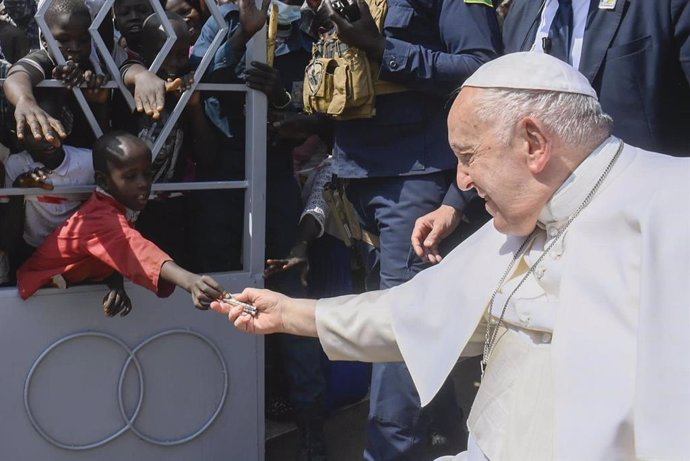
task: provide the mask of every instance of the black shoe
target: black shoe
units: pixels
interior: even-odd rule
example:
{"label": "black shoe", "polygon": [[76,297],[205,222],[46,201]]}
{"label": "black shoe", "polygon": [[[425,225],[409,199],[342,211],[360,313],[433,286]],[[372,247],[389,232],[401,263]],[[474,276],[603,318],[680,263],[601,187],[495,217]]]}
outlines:
{"label": "black shoe", "polygon": [[299,446],[297,454],[297,461],[327,461],[323,430],[324,419],[319,417],[303,418],[298,416],[297,421],[299,440]]}

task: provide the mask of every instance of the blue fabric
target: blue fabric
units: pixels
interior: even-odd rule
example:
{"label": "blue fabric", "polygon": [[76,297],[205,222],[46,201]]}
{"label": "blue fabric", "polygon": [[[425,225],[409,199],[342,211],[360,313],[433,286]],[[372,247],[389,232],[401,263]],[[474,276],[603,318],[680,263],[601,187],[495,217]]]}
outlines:
{"label": "blue fabric", "polygon": [[[224,4],[219,6],[220,11],[226,21],[228,28],[226,38],[214,55],[207,72],[211,72],[236,65],[241,57],[236,55],[229,41],[229,39],[235,30],[239,25],[239,7],[234,4]],[[203,26],[200,34],[193,48],[190,58],[190,66],[196,68],[213,41],[219,30],[218,25],[213,17],[210,17]]]}
{"label": "blue fabric", "polygon": [[[404,177],[352,179],[348,182],[346,192],[359,217],[362,227],[380,237],[380,247],[363,246],[367,270],[367,289],[389,288],[404,283],[427,266],[415,254],[411,246],[410,237],[415,219],[437,208],[454,177],[450,172],[430,174]],[[420,408],[419,398],[406,366],[402,363],[378,363],[373,365],[371,386],[369,424],[365,460],[420,460],[427,447],[430,425],[439,417],[438,410],[458,413],[458,409],[451,400],[452,392],[439,394],[440,403],[429,410]]]}
{"label": "blue fabric", "polygon": [[[690,156],[690,137],[687,132],[690,124],[690,2],[686,0],[617,0],[614,10],[598,9],[598,0],[592,0],[586,27],[579,69],[589,80],[599,96],[603,109],[614,118],[614,134],[628,143],[649,150],[680,156]],[[541,2],[530,0],[514,0],[504,23],[503,35],[506,52],[524,51],[531,49],[541,13]]]}
{"label": "blue fabric", "polygon": [[567,63],[570,62],[571,47],[573,27],[573,13],[572,0],[559,0],[559,5],[551,26],[549,31],[550,47],[549,54]]}
{"label": "blue fabric", "polygon": [[482,64],[496,57],[500,49],[500,35],[493,8],[479,4],[468,4],[460,0],[390,0],[384,25],[385,47],[378,79],[406,85],[411,91],[378,96],[376,100],[376,114],[373,118],[339,122],[335,125],[335,170],[339,177],[352,178],[409,175],[434,172],[455,168],[456,161],[448,145],[446,119],[453,92]]}

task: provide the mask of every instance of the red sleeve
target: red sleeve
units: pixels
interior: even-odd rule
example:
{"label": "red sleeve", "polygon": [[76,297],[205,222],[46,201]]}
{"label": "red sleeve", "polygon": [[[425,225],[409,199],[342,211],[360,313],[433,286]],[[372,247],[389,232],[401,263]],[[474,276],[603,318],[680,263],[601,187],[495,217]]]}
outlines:
{"label": "red sleeve", "polygon": [[110,226],[82,241],[85,251],[120,273],[129,280],[154,292],[161,297],[167,297],[174,291],[175,285],[160,278],[161,267],[167,260],[171,262],[172,258],[150,241],[146,239],[136,230],[129,225],[123,216],[114,225]]}

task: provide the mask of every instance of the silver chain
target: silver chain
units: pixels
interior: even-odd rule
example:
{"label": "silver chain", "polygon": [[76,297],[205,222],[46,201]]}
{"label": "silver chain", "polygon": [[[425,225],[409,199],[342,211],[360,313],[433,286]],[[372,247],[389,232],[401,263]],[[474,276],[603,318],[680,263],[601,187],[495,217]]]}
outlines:
{"label": "silver chain", "polygon": [[533,274],[536,268],[564,234],[570,225],[585,207],[590,203],[597,191],[608,175],[623,149],[624,143],[620,140],[618,149],[598,180],[580,205],[568,219],[565,224],[554,237],[552,241],[542,253],[533,265],[530,266],[527,271],[507,298],[504,304],[499,317],[497,320],[491,315],[491,311],[495,298],[515,264],[528,250],[531,243],[538,232],[538,228],[535,228],[526,238],[507,267],[491,297],[487,307],[489,320],[488,319],[485,335],[485,339],[481,364],[481,376],[483,378],[486,367],[494,347],[499,329],[503,322],[504,316],[508,305],[513,296],[524,283],[529,276]]}

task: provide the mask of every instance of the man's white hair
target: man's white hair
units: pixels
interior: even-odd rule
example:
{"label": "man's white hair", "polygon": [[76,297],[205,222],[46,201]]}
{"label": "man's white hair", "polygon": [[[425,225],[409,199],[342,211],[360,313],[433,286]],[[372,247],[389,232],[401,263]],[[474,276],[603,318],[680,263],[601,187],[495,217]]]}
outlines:
{"label": "man's white hair", "polygon": [[613,119],[603,112],[600,104],[595,98],[581,94],[536,90],[483,88],[476,100],[476,114],[482,122],[495,125],[503,142],[508,143],[518,122],[528,115],[541,121],[553,133],[569,145],[588,145],[595,141],[609,136],[613,128]]}

